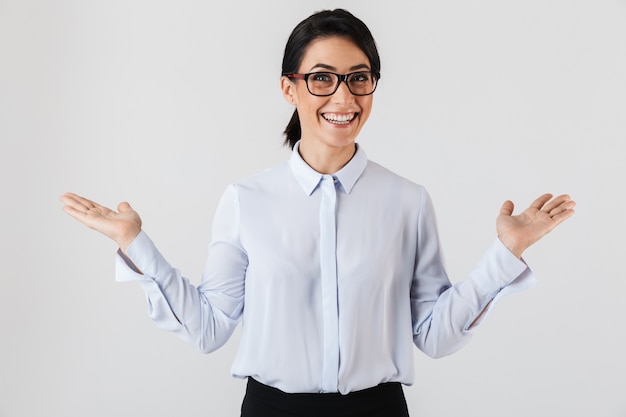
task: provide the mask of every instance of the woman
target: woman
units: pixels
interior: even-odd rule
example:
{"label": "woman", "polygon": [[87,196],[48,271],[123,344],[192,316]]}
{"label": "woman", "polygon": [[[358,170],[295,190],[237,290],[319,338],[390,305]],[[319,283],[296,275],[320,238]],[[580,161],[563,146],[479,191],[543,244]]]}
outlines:
{"label": "woman", "polygon": [[148,295],[152,318],[163,328],[174,332],[206,353],[216,349],[228,340],[239,321],[243,321],[241,343],[231,371],[235,377],[249,378],[241,416],[408,416],[401,384],[413,383],[412,344],[434,358],[453,353],[465,345],[494,299],[515,287],[525,288],[534,278],[521,257],[524,250],[573,214],[574,203],[566,194],[553,199],[548,193],[538,198],[522,214],[513,216],[513,202],[504,202],[496,221],[498,237],[466,280],[452,287],[443,266],[432,205],[425,189],[368,160],[356,139],[370,113],[374,91],[380,77],[380,62],[374,39],[365,24],[345,10],[317,12],[299,24],[291,34],[285,49],[281,87],[285,99],[296,107],[285,133],[293,151],[290,160],[272,169],[227,187],[216,212],[208,258],[201,285],[195,287],[166,262],[143,230],[139,215],[126,203],[119,204],[117,213],[70,192],[61,197],[66,213],[115,240],[118,246],[117,280],[138,281]]}

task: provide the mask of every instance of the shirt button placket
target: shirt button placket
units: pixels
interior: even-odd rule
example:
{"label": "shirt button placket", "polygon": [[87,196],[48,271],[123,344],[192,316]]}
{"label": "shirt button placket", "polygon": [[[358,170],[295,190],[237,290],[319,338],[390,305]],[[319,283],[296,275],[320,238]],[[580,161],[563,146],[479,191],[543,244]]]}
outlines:
{"label": "shirt button placket", "polygon": [[320,257],[322,297],[324,346],[322,384],[322,391],[327,392],[336,392],[338,384],[339,357],[338,322],[337,273],[336,246],[336,196],[335,179],[329,175],[323,175],[321,182],[320,227]]}

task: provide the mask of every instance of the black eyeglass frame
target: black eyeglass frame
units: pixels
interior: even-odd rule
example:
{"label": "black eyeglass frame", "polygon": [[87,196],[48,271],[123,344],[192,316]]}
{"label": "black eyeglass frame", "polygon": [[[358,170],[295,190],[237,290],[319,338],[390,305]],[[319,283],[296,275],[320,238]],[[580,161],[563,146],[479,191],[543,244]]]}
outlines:
{"label": "black eyeglass frame", "polygon": [[[331,96],[336,93],[342,81],[345,82],[346,85],[351,94],[355,96],[365,96],[373,94],[377,87],[380,76],[380,72],[368,71],[357,71],[346,74],[340,74],[327,71],[320,71],[303,74],[295,73],[287,73],[282,75],[292,79],[300,79],[304,80],[307,87],[308,92],[312,95],[320,97],[324,97]],[[334,90],[330,93],[326,94],[316,94],[311,92],[308,82],[309,77],[318,74],[331,74],[337,76],[338,80]],[[361,74],[363,73],[367,73],[376,79],[372,92],[365,94],[354,93],[351,89],[347,79],[354,74]]]}

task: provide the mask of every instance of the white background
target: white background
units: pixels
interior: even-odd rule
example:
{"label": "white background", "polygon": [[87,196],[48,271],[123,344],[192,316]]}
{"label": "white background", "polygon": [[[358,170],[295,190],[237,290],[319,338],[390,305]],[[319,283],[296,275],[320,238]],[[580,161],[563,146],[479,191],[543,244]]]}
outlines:
{"label": "white background", "polygon": [[283,49],[291,28],[314,11],[344,6],[365,21],[377,40],[382,60],[382,80],[375,96],[373,113],[359,140],[371,159],[428,188],[436,206],[450,277],[460,282],[495,237],[494,219],[503,200],[511,199],[522,209],[543,192],[570,193],[578,203],[576,215],[524,254],[541,283],[534,289],[502,300],[464,351],[435,361],[415,349],[416,384],[405,389],[412,416],[605,416],[626,417],[626,286],[624,273],[626,94],[626,2],[617,0],[441,1],[366,2],[362,1],[192,1],[0,0],[0,257],[0,416],[237,416],[245,383],[229,376],[238,333],[219,352],[206,356],[150,323],[143,293],[137,285],[114,283],[114,243],[65,216],[57,197],[65,191],[78,192],[112,207],[126,199],[141,213],[146,230],[169,260],[197,284],[204,263],[214,207],[226,185],[289,158],[280,135],[293,110],[281,97],[278,86]]}

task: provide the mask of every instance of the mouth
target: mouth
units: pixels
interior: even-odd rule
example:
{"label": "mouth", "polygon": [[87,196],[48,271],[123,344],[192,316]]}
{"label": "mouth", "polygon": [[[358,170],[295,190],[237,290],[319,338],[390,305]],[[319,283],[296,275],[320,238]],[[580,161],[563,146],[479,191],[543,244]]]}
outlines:
{"label": "mouth", "polygon": [[322,113],[322,117],[327,121],[332,124],[339,125],[347,125],[351,123],[358,115],[358,113],[354,112],[352,113],[341,113],[343,114],[335,113]]}

